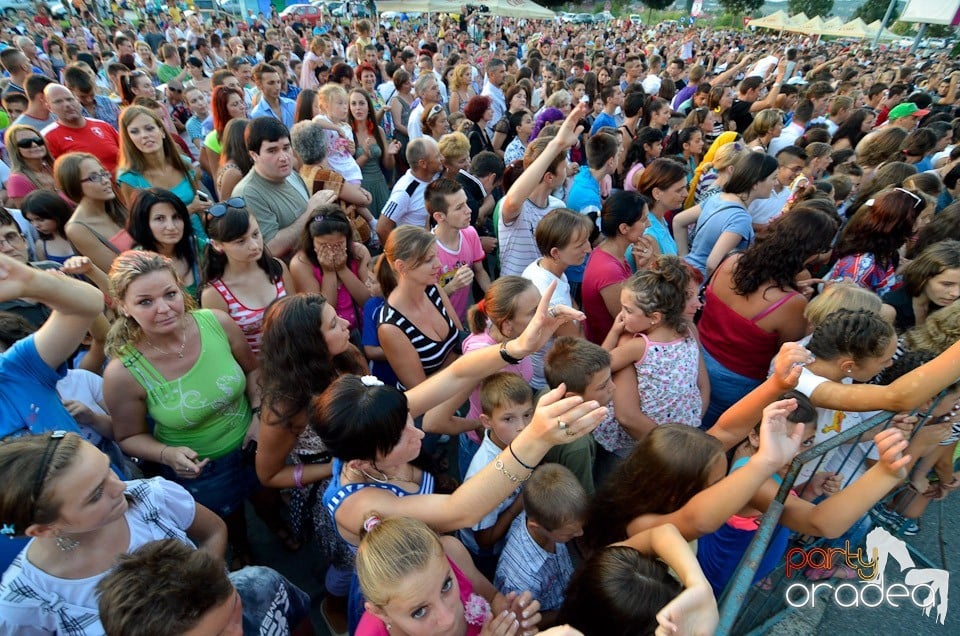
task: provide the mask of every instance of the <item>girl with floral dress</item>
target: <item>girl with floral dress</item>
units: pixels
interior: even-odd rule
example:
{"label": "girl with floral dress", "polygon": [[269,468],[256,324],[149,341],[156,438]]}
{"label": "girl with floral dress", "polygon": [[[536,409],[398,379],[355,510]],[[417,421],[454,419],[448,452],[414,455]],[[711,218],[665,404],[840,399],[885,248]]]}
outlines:
{"label": "girl with floral dress", "polygon": [[[611,354],[611,366],[617,380],[628,379],[631,371],[635,372],[638,391],[633,397],[642,399],[642,415],[628,433],[623,424],[600,426],[593,434],[602,447],[618,455],[629,453],[635,442],[659,424],[677,423],[698,427],[709,398],[709,383],[698,345],[684,315],[689,274],[679,257],[661,256],[654,267],[638,272],[625,282],[621,294],[622,309],[603,345]],[[614,401],[622,399],[623,393],[618,392]]]}

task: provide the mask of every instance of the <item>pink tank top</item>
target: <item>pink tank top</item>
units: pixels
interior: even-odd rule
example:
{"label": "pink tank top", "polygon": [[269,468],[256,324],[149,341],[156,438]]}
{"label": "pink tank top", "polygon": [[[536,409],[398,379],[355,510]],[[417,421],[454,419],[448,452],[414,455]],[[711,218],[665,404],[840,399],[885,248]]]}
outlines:
{"label": "pink tank top", "polygon": [[[351,329],[356,329],[360,328],[358,317],[359,312],[356,307],[353,299],[348,289],[342,282],[338,282],[336,304],[335,306],[338,316],[347,321]],[[322,286],[323,274],[321,267],[313,266],[313,271],[316,279]],[[359,261],[354,259],[350,266],[351,272],[357,276],[359,269]]]}
{"label": "pink tank top", "polygon": [[[249,308],[239,301],[221,279],[217,278],[209,283],[222,296],[228,307],[228,313],[241,329],[251,349],[255,355],[259,354],[262,335],[262,324],[266,307],[258,308]],[[286,294],[282,278],[275,283],[276,298],[283,298]]]}

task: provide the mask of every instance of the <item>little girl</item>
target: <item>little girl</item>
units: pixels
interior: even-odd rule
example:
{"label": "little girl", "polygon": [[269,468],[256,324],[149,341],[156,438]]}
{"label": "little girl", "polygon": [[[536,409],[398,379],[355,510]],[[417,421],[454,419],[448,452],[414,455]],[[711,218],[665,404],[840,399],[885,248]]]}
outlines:
{"label": "little girl", "polygon": [[315,217],[305,225],[301,237],[300,248],[292,260],[290,267],[297,293],[320,293],[332,302],[339,317],[347,321],[351,330],[362,328],[363,307],[371,295],[367,285],[369,274],[370,254],[362,244],[352,241],[352,227],[341,209],[334,205],[326,205],[317,209]]}
{"label": "little girl", "polygon": [[[626,281],[620,294],[622,309],[604,343],[603,347],[611,351],[611,369],[616,373],[632,364],[635,370],[638,394],[642,399],[643,418],[639,425],[645,430],[633,431],[637,438],[658,425],[674,422],[699,427],[709,394],[709,383],[696,339],[692,336],[688,320],[685,316],[689,276],[681,258],[673,256],[660,256],[655,269],[639,271]],[[634,445],[634,439],[620,426],[595,432],[595,436],[604,447],[622,455]]]}
{"label": "little girl", "polygon": [[[505,276],[495,280],[488,289],[482,300],[468,310],[468,327],[472,333],[462,343],[463,353],[490,346],[498,345],[519,335],[533,317],[540,299],[540,293],[530,280],[516,276]],[[462,481],[473,456],[480,444],[480,436],[473,430],[460,434],[459,453],[459,463]],[[509,365],[503,370],[519,374],[529,384],[533,375],[533,367],[531,359],[522,359],[518,365]],[[470,408],[467,418],[478,421],[481,413],[479,391],[478,387],[470,394]]]}
{"label": "little girl", "polygon": [[205,308],[219,309],[229,314],[241,329],[254,354],[259,354],[264,312],[273,301],[286,295],[293,287],[289,271],[283,262],[271,256],[264,244],[257,220],[245,207],[243,199],[235,198],[209,208],[210,220],[206,229],[210,240],[206,250],[204,279],[210,281],[201,294],[201,305]]}
{"label": "little girl", "polygon": [[441,538],[422,521],[403,517],[381,520],[377,513],[370,513],[363,525],[362,539],[356,557],[357,576],[365,599],[365,610],[355,633],[359,636],[424,636],[441,633],[457,633],[469,636],[500,634],[534,634],[540,621],[539,602],[528,593],[503,595],[476,569],[463,545],[451,537]]}
{"label": "little girl", "polygon": [[50,190],[34,190],[25,197],[21,204],[21,211],[26,219],[34,226],[40,237],[35,246],[37,259],[53,261],[62,264],[71,257],[78,254],[66,236],[64,228],[72,213],[71,207],[61,196]]}
{"label": "little girl", "polygon": [[321,113],[313,119],[326,130],[328,146],[327,161],[331,169],[342,175],[348,183],[360,185],[362,181],[362,170],[353,155],[355,148],[352,129],[349,122],[349,103],[347,91],[339,84],[325,84],[318,93],[318,107]]}

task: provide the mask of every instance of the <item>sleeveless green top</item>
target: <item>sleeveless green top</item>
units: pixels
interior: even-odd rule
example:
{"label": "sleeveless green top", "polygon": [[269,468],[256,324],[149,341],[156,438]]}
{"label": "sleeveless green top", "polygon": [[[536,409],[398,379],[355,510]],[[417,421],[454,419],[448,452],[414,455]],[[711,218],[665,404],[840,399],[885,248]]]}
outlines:
{"label": "sleeveless green top", "polygon": [[162,443],[171,446],[186,446],[197,452],[200,459],[221,457],[239,448],[252,418],[252,410],[245,394],[246,376],[233,355],[228,338],[217,319],[210,310],[199,309],[189,314],[195,319],[200,335],[201,351],[196,363],[185,375],[172,380],[166,380],[135,346],[126,345],[121,349],[120,360],[147,393],[147,412],[154,422],[153,436]]}

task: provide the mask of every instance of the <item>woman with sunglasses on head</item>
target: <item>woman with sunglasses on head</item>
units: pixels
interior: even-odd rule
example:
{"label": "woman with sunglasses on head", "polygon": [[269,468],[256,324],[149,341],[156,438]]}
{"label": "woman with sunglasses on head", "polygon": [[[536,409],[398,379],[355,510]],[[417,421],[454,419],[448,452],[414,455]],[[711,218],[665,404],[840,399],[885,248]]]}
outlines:
{"label": "woman with sunglasses on head", "polygon": [[[107,347],[111,360],[105,371],[103,390],[109,411],[114,418],[114,436],[126,454],[160,464],[164,476],[181,484],[200,502],[226,521],[235,565],[250,564],[250,553],[243,502],[250,496],[256,506],[259,487],[250,454],[259,426],[260,388],[258,378],[258,363],[238,325],[227,315],[217,310],[197,309],[192,298],[184,294],[173,262],[157,253],[131,250],[118,256],[110,272],[110,286],[118,316],[108,335]],[[154,427],[148,429],[148,416]]]}
{"label": "woman with sunglasses on head", "polygon": [[9,539],[28,536],[30,542],[4,574],[0,589],[0,634],[104,634],[99,618],[96,585],[113,568],[119,556],[157,539],[175,539],[223,559],[227,536],[222,522],[210,510],[196,503],[182,487],[161,478],[122,482],[111,469],[109,457],[75,433],[57,432],[19,438],[0,445],[0,477],[5,485],[0,500],[1,533]]}
{"label": "woman with sunglasses on head", "polygon": [[834,250],[835,263],[825,277],[825,281],[847,279],[882,296],[902,286],[902,278],[898,271],[900,263],[900,249],[912,234],[917,219],[927,205],[925,199],[903,188],[894,188],[878,194],[857,210],[843,229]]}
{"label": "woman with sunglasses on head", "polygon": [[152,188],[138,192],[132,203],[128,217],[127,230],[141,249],[159,253],[172,261],[183,284],[184,291],[196,300],[199,296],[201,277],[201,259],[207,242],[207,238],[197,236],[193,230],[188,209],[177,195],[163,188]]}
{"label": "woman with sunglasses on head", "polygon": [[421,129],[424,136],[428,136],[437,141],[444,135],[450,132],[449,120],[447,114],[442,105],[436,104],[426,110],[424,110],[421,117]]}
{"label": "woman with sunglasses on head", "polygon": [[166,189],[178,196],[191,213],[195,214],[205,210],[210,206],[197,196],[198,187],[190,158],[182,154],[158,116],[148,108],[137,106],[129,106],[121,113],[119,130],[121,143],[117,180],[121,194],[126,201],[132,201],[139,190],[154,187]]}
{"label": "woman with sunglasses on head", "polygon": [[69,153],[59,157],[54,164],[54,175],[58,189],[68,196],[76,205],[73,215],[65,227],[67,237],[81,255],[86,256],[102,271],[108,272],[117,255],[135,246],[135,241],[126,230],[127,211],[117,196],[110,172],[106,170],[95,156],[87,153]]}
{"label": "woman with sunglasses on head", "polygon": [[128,75],[120,75],[120,82],[122,106],[130,106],[134,101],[138,97],[156,98],[156,91],[151,78],[145,71],[134,71]]}
{"label": "woman with sunglasses on head", "polygon": [[247,210],[243,198],[232,198],[210,207],[206,229],[209,237],[204,262],[204,280],[208,281],[201,295],[201,304],[204,308],[217,309],[226,313],[238,324],[255,356],[259,354],[264,317],[267,307],[293,289],[293,280],[285,263],[271,255],[265,246],[255,214]]}
{"label": "woman with sunglasses on head", "polygon": [[56,190],[53,172],[54,160],[39,132],[34,127],[14,124],[7,128],[3,139],[10,158],[10,175],[7,182],[7,206],[18,210],[24,197],[34,190],[43,189]]}

